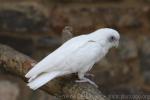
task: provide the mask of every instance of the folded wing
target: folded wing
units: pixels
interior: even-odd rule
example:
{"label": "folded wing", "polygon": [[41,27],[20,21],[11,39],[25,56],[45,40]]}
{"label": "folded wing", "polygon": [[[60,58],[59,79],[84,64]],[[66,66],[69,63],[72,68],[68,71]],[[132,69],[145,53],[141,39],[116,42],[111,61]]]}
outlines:
{"label": "folded wing", "polygon": [[92,41],[86,36],[88,35],[83,35],[81,36],[80,36],[73,38],[65,43],[60,47],[56,50],[50,54],[41,61],[34,66],[25,76],[26,78],[30,78],[38,75],[42,73],[50,71],[54,71],[55,68],[55,71],[58,67],[60,69],[59,65],[63,62],[66,57],[72,55],[72,53],[73,53],[79,50],[79,48],[81,48],[87,43],[89,42],[87,41]]}

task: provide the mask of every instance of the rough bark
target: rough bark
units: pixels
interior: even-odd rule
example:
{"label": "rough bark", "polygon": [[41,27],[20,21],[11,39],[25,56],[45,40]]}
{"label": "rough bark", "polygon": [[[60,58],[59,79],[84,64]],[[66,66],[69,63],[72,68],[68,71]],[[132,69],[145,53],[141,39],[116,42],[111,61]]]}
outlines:
{"label": "rough bark", "polygon": [[[108,100],[97,88],[92,85],[88,83],[76,83],[75,80],[76,79],[75,75],[67,75],[69,76],[65,76],[54,79],[44,86],[39,89],[41,89],[52,95],[53,95],[62,99],[79,100]],[[20,76],[25,82],[27,81],[24,76],[33,66],[32,65],[38,62],[35,61],[35,60],[17,51],[12,48],[2,44],[0,44],[0,66],[5,69],[5,70],[17,75],[18,76]]]}
{"label": "rough bark", "polygon": [[[83,99],[90,100],[106,100],[106,97],[96,88],[90,84],[88,83],[77,83],[73,81],[77,78],[73,76],[75,75],[69,75],[71,76],[66,76],[54,79],[44,86],[41,89],[47,92],[52,95],[54,95],[61,98],[68,99],[68,98],[72,100],[79,100]],[[32,64],[35,63],[36,63],[36,61],[29,57],[7,46],[2,44],[0,44],[0,66],[4,68],[6,70],[21,77],[22,79],[26,81],[25,77],[24,76],[27,71],[32,68]]]}

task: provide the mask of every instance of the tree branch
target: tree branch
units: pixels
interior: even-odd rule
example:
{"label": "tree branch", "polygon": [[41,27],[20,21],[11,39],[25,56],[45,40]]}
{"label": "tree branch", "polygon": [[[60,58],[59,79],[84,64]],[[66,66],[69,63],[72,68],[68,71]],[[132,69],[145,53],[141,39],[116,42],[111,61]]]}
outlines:
{"label": "tree branch", "polygon": [[[62,99],[79,100],[108,100],[99,90],[90,84],[88,83],[78,83],[74,82],[76,78],[75,75],[71,75],[67,76],[61,77],[54,79],[44,86],[39,89],[41,89],[52,95],[59,97]],[[24,76],[29,70],[30,69],[32,68],[32,64],[37,62],[31,58],[13,49],[12,48],[2,44],[0,44],[0,66],[10,72],[14,74],[15,74],[20,77],[25,81],[27,81],[26,80]]]}
{"label": "tree branch", "polygon": [[[43,90],[49,93],[49,94],[54,95],[61,98],[70,98],[72,100],[79,100],[83,99],[90,100],[106,100],[106,97],[96,88],[90,84],[88,83],[78,83],[74,82],[75,78],[74,75],[69,75],[71,76],[66,76],[57,78],[51,81],[47,84],[41,88]],[[26,80],[24,76],[27,71],[32,68],[32,64],[35,63],[36,63],[36,61],[29,57],[9,47],[5,45],[0,44],[0,66],[4,68],[8,71],[19,76],[25,81],[27,81]]]}

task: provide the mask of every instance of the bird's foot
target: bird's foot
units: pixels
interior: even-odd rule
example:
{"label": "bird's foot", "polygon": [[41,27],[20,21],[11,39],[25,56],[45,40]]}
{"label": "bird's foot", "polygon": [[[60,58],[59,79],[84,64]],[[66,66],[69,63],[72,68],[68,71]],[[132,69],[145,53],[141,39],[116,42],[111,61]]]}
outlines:
{"label": "bird's foot", "polygon": [[86,73],[85,76],[86,76],[89,77],[87,76],[91,77],[95,77],[95,75],[90,73]]}
{"label": "bird's foot", "polygon": [[96,83],[95,83],[89,79],[84,77],[84,78],[80,80],[76,80],[76,82],[80,83],[78,82],[88,82],[93,85],[97,88],[98,88],[98,84],[97,86]]}

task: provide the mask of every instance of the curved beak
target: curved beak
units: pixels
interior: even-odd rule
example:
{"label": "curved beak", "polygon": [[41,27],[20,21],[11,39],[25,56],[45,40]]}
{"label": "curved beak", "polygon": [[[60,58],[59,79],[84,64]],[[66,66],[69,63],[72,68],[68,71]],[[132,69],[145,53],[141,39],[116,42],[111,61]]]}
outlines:
{"label": "curved beak", "polygon": [[117,41],[119,40],[115,41],[114,46],[116,49],[119,45],[119,41]]}

